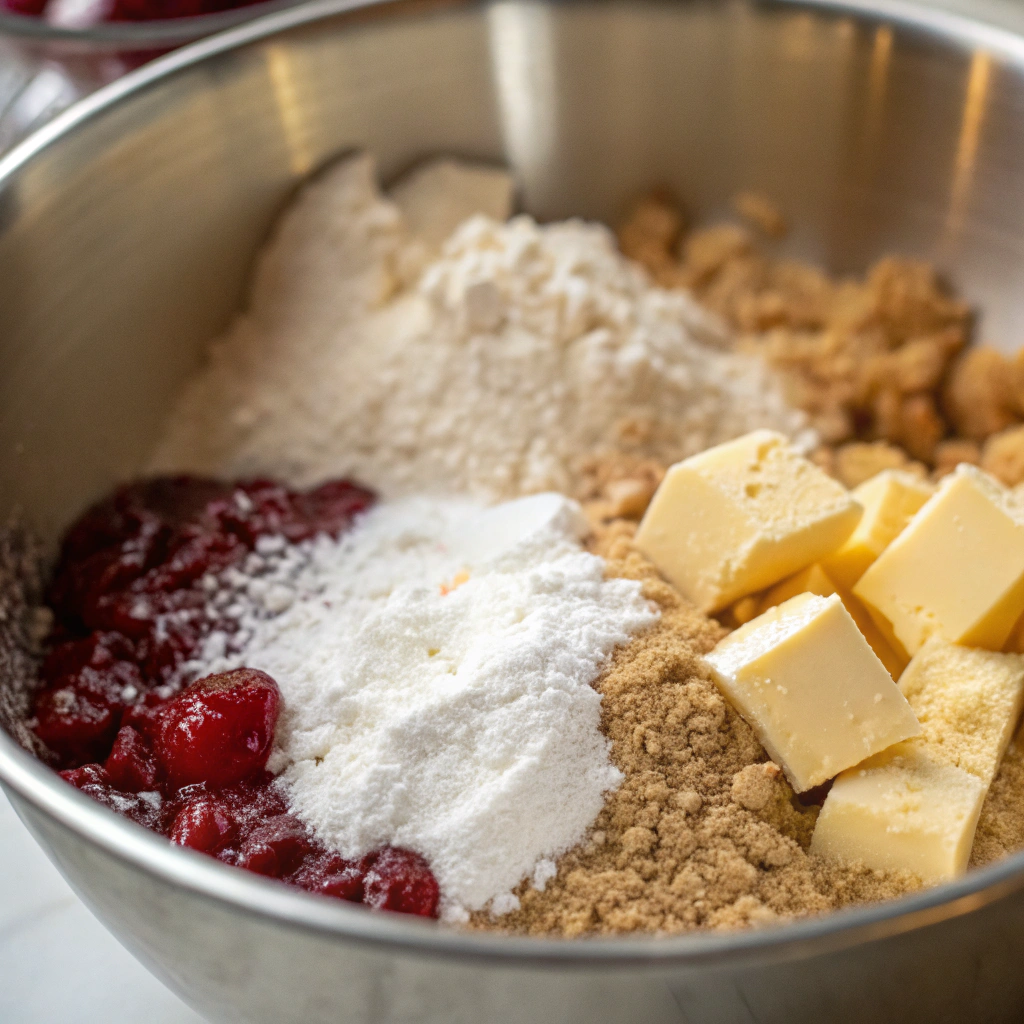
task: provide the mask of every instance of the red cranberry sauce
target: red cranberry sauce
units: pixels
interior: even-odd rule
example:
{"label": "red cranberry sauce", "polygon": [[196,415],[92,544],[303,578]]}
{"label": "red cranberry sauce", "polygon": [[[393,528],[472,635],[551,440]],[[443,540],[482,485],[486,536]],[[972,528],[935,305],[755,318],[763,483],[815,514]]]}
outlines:
{"label": "red cranberry sauce", "polygon": [[[84,15],[82,27],[105,22],[140,22],[198,16],[221,12],[251,5],[260,0],[95,0]],[[0,0],[0,7],[12,13],[40,17],[46,15],[50,0]]]}
{"label": "red cranberry sauce", "polygon": [[281,700],[276,682],[264,673],[244,668],[199,680],[182,690],[178,676],[212,629],[230,629],[230,622],[210,620],[202,580],[246,558],[261,536],[282,536],[296,543],[322,532],[337,536],[374,500],[371,493],[345,481],[330,482],[308,492],[295,492],[262,479],[232,485],[181,476],[127,485],[87,512],[67,533],[48,599],[57,619],[52,648],[42,667],[42,687],[35,700],[33,728],[52,753],[62,777],[97,801],[176,842],[235,865],[312,891],[384,909],[435,917],[439,888],[425,861],[413,852],[388,847],[352,862],[325,847],[288,809],[279,788],[266,770]]}

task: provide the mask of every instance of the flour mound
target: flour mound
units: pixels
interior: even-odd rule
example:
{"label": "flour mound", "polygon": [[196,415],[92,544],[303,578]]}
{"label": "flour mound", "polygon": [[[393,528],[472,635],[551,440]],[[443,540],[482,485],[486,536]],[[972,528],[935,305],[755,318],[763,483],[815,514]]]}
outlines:
{"label": "flour mound", "polygon": [[497,912],[519,905],[510,890],[579,842],[620,780],[600,727],[600,697],[592,686],[616,648],[659,618],[634,581],[604,578],[604,561],[580,549],[578,506],[558,495],[526,499],[525,513],[509,506],[486,509],[467,501],[407,499],[374,508],[337,542],[324,537],[296,547],[265,538],[251,562],[211,583],[212,600],[239,622],[239,633],[212,636],[197,673],[245,665],[267,671],[280,685],[284,707],[273,764],[286,787],[291,808],[326,843],[353,859],[386,844],[410,848],[426,857],[441,886],[444,912],[450,919],[489,905]]}
{"label": "flour mound", "polygon": [[[804,419],[788,407],[769,372],[757,357],[727,352],[724,328],[683,293],[653,287],[642,268],[619,255],[612,235],[603,227],[574,220],[542,227],[526,216],[503,223],[481,214],[464,221],[437,250],[438,223],[418,237],[398,204],[381,195],[370,156],[358,156],[341,163],[304,189],[259,260],[248,310],[213,347],[209,364],[187,387],[151,464],[154,472],[189,471],[229,477],[265,474],[301,487],[331,477],[350,475],[388,495],[468,493],[491,499],[547,490],[575,493],[580,467],[590,456],[624,450],[668,464],[761,426],[799,435]],[[432,178],[438,213],[469,210],[481,189],[462,186],[450,170]],[[413,225],[423,220],[405,198]]]}

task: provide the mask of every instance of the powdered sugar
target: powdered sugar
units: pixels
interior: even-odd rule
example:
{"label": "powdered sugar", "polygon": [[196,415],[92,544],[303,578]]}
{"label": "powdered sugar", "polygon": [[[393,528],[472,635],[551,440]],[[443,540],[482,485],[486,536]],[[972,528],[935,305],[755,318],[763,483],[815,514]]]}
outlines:
{"label": "powdered sugar", "polygon": [[[188,470],[227,476],[266,474],[299,485],[348,474],[390,496],[414,493],[470,493],[493,498],[551,489],[573,494],[580,464],[593,454],[627,450],[668,463],[765,425],[795,436],[804,421],[787,406],[772,377],[756,357],[725,351],[725,330],[686,295],[653,287],[641,269],[620,256],[607,229],[575,220],[542,227],[526,216],[504,223],[480,215],[463,222],[438,253],[426,239],[415,237],[399,207],[379,194],[370,157],[360,156],[342,163],[302,192],[260,260],[249,310],[213,348],[211,363],[187,388],[153,462],[155,471]],[[465,197],[437,198],[437,210],[463,212],[472,206]],[[449,174],[430,177],[436,188],[455,190],[459,179]]]}
{"label": "powdered sugar", "polygon": [[523,877],[550,878],[552,860],[580,840],[620,778],[599,728],[600,697],[591,686],[614,648],[657,620],[635,581],[603,578],[604,562],[580,549],[578,508],[561,496],[547,495],[489,510],[465,501],[415,498],[376,507],[336,542],[324,537],[297,546],[264,539],[244,567],[210,583],[211,606],[239,623],[239,632],[214,634],[195,672],[245,665],[266,671],[278,681],[284,700],[274,764],[288,789],[291,807],[323,840],[351,858],[390,843],[425,855],[440,883],[448,917],[491,904],[495,913],[515,907],[510,891]]}

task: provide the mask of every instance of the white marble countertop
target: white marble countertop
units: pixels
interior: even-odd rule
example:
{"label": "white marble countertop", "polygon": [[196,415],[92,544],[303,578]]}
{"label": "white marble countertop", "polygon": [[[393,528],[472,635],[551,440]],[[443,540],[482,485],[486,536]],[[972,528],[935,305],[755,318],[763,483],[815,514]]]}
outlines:
{"label": "white marble countertop", "polygon": [[28,833],[5,796],[0,791],[0,1020],[5,1024],[202,1024],[202,1019],[182,1003],[125,951],[77,898]]}

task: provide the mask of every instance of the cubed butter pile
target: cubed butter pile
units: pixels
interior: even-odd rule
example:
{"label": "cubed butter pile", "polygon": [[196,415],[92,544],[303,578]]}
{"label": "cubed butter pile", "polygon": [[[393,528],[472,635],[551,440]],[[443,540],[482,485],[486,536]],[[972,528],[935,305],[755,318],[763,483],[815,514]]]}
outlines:
{"label": "cubed butter pile", "polygon": [[886,638],[866,608],[848,589],[838,586],[822,564],[816,563],[773,587],[761,598],[760,605],[761,612],[777,606],[797,594],[810,593],[822,596],[838,595],[860,631],[893,679],[898,679],[908,660],[901,650],[893,646]]}
{"label": "cubed butter pile", "polygon": [[1024,655],[1000,652],[1024,649],[1024,501],[975,467],[961,466],[936,487],[901,472],[884,472],[849,493],[794,449],[780,434],[760,430],[686,460],[669,470],[637,531],[636,544],[681,591],[707,612],[723,612],[737,627],[706,659],[720,688],[749,723],[799,793],[834,779],[816,826],[811,849],[830,857],[912,872],[927,882],[953,877],[965,871],[981,806],[1024,707]]}
{"label": "cubed butter pile", "polygon": [[823,597],[807,593],[792,598],[725,637],[707,658],[719,687],[755,730],[769,754],[782,767],[797,792],[806,791],[835,777],[839,772],[904,739],[920,734],[920,727],[908,703],[871,649],[838,596]]}
{"label": "cubed butter pile", "polygon": [[914,655],[932,635],[953,643],[995,650],[1001,649],[1024,610],[1024,507],[1012,493],[976,467],[963,465],[943,480],[938,489],[856,583],[853,593],[867,604],[907,652]]}
{"label": "cubed butter pile", "polygon": [[873,868],[908,870],[929,883],[957,877],[966,869],[982,804],[1009,742],[1024,703],[1024,656],[967,648],[932,639],[913,658],[898,684],[923,727],[921,737],[896,746],[838,776],[825,799],[812,840],[812,850],[845,861],[861,861]]}
{"label": "cubed butter pile", "polygon": [[717,612],[741,597],[763,590],[834,550],[850,536],[861,516],[861,507],[845,488],[796,452],[783,435],[761,429],[694,456],[670,468],[646,512],[636,535],[636,546],[655,563],[667,578],[706,612]]}
{"label": "cubed butter pile", "polygon": [[824,571],[841,587],[852,588],[870,566],[893,540],[904,530],[912,517],[929,499],[935,491],[934,486],[905,472],[888,470],[879,473],[853,490],[852,495],[864,508],[863,514],[852,534],[842,545],[823,560]]}
{"label": "cubed butter pile", "polygon": [[927,746],[910,741],[899,745],[840,775],[829,792],[812,836],[811,851],[846,863],[861,862],[874,869],[906,871],[929,883],[957,877],[965,872],[987,786],[981,780],[932,756]]}

